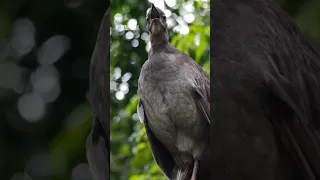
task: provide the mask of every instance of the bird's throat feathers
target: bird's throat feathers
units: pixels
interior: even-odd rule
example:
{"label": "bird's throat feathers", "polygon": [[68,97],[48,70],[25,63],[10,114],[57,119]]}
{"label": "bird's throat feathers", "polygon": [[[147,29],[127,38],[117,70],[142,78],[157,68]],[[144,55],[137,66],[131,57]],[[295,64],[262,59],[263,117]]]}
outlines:
{"label": "bird's throat feathers", "polygon": [[169,42],[169,36],[167,31],[162,31],[162,32],[155,34],[150,34],[149,38],[151,43],[151,48],[153,49],[157,48],[161,48],[163,46],[167,45]]}

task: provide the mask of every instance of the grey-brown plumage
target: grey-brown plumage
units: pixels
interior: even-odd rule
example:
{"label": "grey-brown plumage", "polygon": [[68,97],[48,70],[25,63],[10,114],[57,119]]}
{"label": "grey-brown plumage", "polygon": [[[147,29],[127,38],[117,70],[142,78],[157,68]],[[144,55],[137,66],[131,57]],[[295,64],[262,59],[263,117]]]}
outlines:
{"label": "grey-brown plumage", "polygon": [[212,117],[215,123],[211,125],[210,134],[211,132],[212,179],[227,180],[320,180],[320,73],[320,56],[313,48],[297,26],[276,4],[273,0],[214,0],[211,6],[211,58],[212,68],[211,73],[212,89]]}
{"label": "grey-brown plumage", "polygon": [[201,162],[202,155],[208,147],[210,115],[210,105],[209,100],[210,92],[210,80],[200,66],[196,64],[192,58],[181,52],[171,45],[168,41],[167,27],[165,15],[160,9],[156,8],[153,5],[147,16],[149,37],[151,42],[151,48],[149,52],[149,57],[142,67],[139,79],[138,88],[138,93],[140,97],[140,101],[137,108],[140,120],[144,121],[154,157],[157,163],[169,179],[196,179],[196,175],[199,159]]}
{"label": "grey-brown plumage", "polygon": [[87,138],[86,149],[87,157],[89,166],[93,176],[94,180],[109,180],[109,154],[110,150],[109,145],[109,65],[109,47],[110,43],[109,22],[109,7],[102,20],[98,35],[97,40],[93,54],[91,59],[90,70],[90,101],[93,107],[94,115],[94,119],[92,128],[90,133]]}

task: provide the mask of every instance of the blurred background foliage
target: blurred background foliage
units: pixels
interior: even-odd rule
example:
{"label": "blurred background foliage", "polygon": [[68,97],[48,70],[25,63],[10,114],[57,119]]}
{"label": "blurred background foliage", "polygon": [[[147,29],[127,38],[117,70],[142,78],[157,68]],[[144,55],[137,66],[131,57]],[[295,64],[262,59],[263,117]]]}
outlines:
{"label": "blurred background foliage", "polygon": [[92,124],[92,111],[87,99],[89,63],[92,54],[101,20],[107,8],[107,0],[0,0],[0,7],[0,180],[91,180],[92,176],[88,168],[85,152],[85,141]]}
{"label": "blurred background foliage", "polygon": [[[110,129],[111,141],[111,180],[160,180],[165,179],[161,172],[154,162],[151,153],[143,125],[139,121],[136,111],[136,105],[139,99],[136,94],[137,90],[137,82],[142,64],[147,60],[147,52],[150,47],[145,27],[146,23],[145,18],[146,13],[151,3],[155,3],[155,6],[165,10],[169,27],[170,42],[179,49],[192,57],[199,63],[208,74],[210,61],[209,56],[210,29],[209,0],[151,0],[147,1],[131,0],[110,0],[111,14],[110,13],[111,22],[111,46],[110,73],[111,125]],[[277,2],[297,23],[318,50],[320,46],[320,0],[277,0]]]}

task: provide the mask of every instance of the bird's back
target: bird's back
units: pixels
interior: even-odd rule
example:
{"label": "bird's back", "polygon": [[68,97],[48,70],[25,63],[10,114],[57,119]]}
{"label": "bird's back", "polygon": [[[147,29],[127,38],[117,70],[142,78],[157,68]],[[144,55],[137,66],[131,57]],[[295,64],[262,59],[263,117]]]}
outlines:
{"label": "bird's back", "polygon": [[[234,164],[233,168],[216,172],[217,177],[230,177],[230,179],[241,179],[241,175],[247,179],[256,179],[264,174],[270,179],[302,179],[303,174],[310,178],[310,169],[315,174],[319,172],[319,151],[317,147],[320,143],[313,140],[318,137],[315,132],[319,131],[320,96],[318,95],[320,78],[319,73],[319,56],[314,50],[295,24],[272,0],[246,0],[232,1],[216,0],[211,13],[213,23],[211,36],[212,44],[212,61],[213,67],[212,71],[214,88],[213,100],[214,106],[220,108],[213,111],[214,118],[218,129],[212,136],[229,135],[226,131],[220,130],[237,124],[239,130],[245,130],[252,126],[252,131],[239,131],[235,134],[243,138],[245,143],[245,135],[250,141],[233,148],[235,152],[243,151],[242,155],[234,153],[231,148],[223,153],[215,151],[221,158],[216,160],[229,165]],[[266,146],[262,149],[269,151],[269,164],[259,163],[259,161],[264,162],[262,157],[255,156],[259,153],[259,143]],[[231,143],[225,140],[220,147],[223,151],[226,146],[231,147]],[[252,171],[247,171],[237,167],[247,167]],[[230,120],[229,124],[222,125],[226,120]],[[228,158],[231,153],[234,158]],[[268,172],[262,169],[273,170]],[[212,142],[217,147],[217,143]]]}

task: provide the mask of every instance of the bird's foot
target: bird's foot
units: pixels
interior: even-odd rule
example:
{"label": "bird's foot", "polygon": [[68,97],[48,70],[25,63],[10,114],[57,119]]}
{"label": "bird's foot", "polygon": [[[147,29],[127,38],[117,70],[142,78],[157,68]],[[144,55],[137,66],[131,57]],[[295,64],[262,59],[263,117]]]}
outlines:
{"label": "bird's foot", "polygon": [[196,178],[198,167],[198,160],[194,160],[194,164],[191,178],[190,180],[196,180]]}
{"label": "bird's foot", "polygon": [[[188,178],[188,170],[187,169],[185,170],[179,169],[178,171],[176,180],[186,180],[184,179]],[[190,175],[189,176],[190,178]]]}

